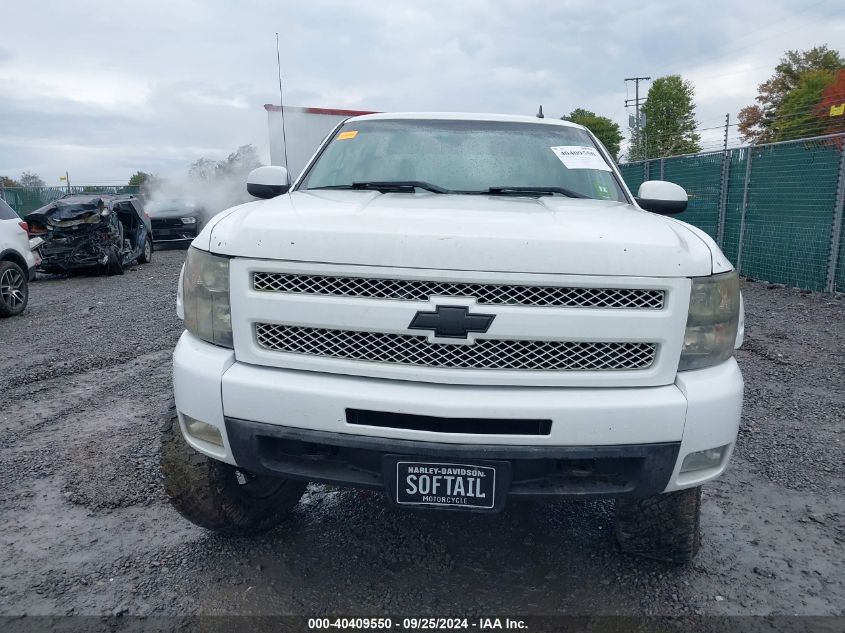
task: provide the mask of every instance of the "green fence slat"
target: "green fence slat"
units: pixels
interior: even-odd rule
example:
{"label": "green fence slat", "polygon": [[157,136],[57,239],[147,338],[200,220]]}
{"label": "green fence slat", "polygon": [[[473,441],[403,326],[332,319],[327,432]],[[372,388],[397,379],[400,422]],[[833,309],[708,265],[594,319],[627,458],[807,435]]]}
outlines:
{"label": "green fence slat", "polygon": [[764,146],[753,149],[750,183],[741,273],[746,276],[818,291],[825,289],[828,256],[838,177],[839,153],[835,145],[828,140]]}
{"label": "green fence slat", "polygon": [[622,176],[626,184],[633,194],[636,196],[640,185],[641,185],[644,180],[644,166],[642,162],[638,162],[634,163],[628,163],[619,165]]}
{"label": "green fence slat", "polygon": [[[725,216],[722,251],[732,263],[738,258],[746,172],[750,173],[740,271],[745,276],[817,291],[825,290],[827,277],[841,156],[845,142],[845,135],[808,139],[727,150],[729,165],[725,196]],[[663,178],[685,187],[690,198],[688,209],[677,217],[705,231],[716,239],[718,228],[724,152],[663,158]],[[631,190],[635,191],[643,181],[644,171],[642,162],[619,165],[622,175]],[[834,278],[834,289],[845,293],[845,230],[838,245],[839,255]],[[659,160],[652,160],[650,178],[658,179]],[[746,170],[751,155],[751,169]]]}
{"label": "green fence slat", "polygon": [[724,240],[722,249],[728,260],[734,263],[737,261],[738,247],[741,219],[741,209],[743,198],[743,190],[746,171],[746,166],[749,153],[747,148],[730,150],[730,163],[726,201]]}
{"label": "green fence slat", "polygon": [[834,289],[836,292],[845,293],[845,232],[843,232],[840,238],[838,261],[836,274],[834,278]]}
{"label": "green fence slat", "polygon": [[718,213],[720,198],[720,187],[722,167],[722,153],[712,153],[692,156],[685,156],[672,159],[664,159],[664,180],[676,183],[685,189],[689,197],[688,208],[676,217],[705,231],[715,240],[717,236],[718,224]]}

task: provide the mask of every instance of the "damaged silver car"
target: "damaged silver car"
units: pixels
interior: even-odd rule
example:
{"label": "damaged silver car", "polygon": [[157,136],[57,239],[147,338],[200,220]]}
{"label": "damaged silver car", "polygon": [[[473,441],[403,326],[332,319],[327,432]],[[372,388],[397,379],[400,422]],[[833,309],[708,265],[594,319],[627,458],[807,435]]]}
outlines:
{"label": "damaged silver car", "polygon": [[133,195],[101,194],[75,194],[66,196],[34,211],[24,218],[29,225],[30,237],[40,237],[45,241],[38,247],[41,260],[40,268],[46,273],[67,273],[74,270],[99,268],[109,274],[123,274],[124,267],[135,261],[146,263],[151,261],[153,246],[152,230],[149,216],[145,213],[140,199]]}

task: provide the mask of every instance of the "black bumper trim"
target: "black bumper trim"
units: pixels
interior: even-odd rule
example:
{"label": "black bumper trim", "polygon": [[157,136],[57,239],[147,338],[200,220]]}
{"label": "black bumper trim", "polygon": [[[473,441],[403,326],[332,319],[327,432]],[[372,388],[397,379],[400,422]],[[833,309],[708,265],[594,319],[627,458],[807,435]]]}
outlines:
{"label": "black bumper trim", "polygon": [[671,477],[680,447],[680,442],[603,446],[569,446],[465,444],[429,442],[336,433],[288,427],[227,417],[225,421],[230,448],[238,465],[253,472],[345,486],[384,489],[383,460],[386,455],[446,458],[453,460],[505,460],[511,463],[512,479],[509,494],[524,496],[569,496],[586,497],[649,496],[663,491]]}
{"label": "black bumper trim", "polygon": [[351,425],[435,432],[449,434],[462,433],[480,435],[502,435],[547,436],[551,433],[552,421],[539,419],[481,418],[448,418],[347,408],[346,413],[346,422]]}
{"label": "black bumper trim", "polygon": [[156,243],[179,243],[193,241],[197,236],[185,236],[187,237],[167,238],[161,238],[155,237],[153,241]]}

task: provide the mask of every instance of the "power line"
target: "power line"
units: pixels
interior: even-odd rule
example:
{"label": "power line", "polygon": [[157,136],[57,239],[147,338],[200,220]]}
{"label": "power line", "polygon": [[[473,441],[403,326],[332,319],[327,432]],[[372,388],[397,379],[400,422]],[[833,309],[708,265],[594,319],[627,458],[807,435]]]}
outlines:
{"label": "power line", "polygon": [[[810,115],[818,117],[818,111],[817,107],[813,107],[793,113],[771,116],[762,115],[761,122],[770,123],[768,122],[780,121],[785,119],[796,118]],[[725,124],[709,127],[701,127],[695,128],[698,132],[715,130],[718,129],[725,129]],[[733,128],[741,125],[741,122],[729,123],[729,127]],[[824,121],[824,119],[820,119],[820,121]]]}

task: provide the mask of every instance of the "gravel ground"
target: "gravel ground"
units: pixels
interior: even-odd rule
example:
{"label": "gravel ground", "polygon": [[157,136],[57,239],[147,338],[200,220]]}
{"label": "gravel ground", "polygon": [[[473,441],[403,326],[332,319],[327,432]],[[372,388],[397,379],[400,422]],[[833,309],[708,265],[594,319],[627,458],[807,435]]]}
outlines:
{"label": "gravel ground", "polygon": [[174,310],[176,280],[184,251],[156,252],[152,264],[133,267],[122,277],[42,278],[32,285],[30,305],[24,316],[0,321],[0,545],[0,614],[89,615],[296,614],[627,614],[842,614],[845,597],[845,473],[842,432],[845,407],[845,300],[757,283],[744,283],[748,323],[746,345],[737,355],[746,377],[747,396],[738,447],[729,473],[704,489],[702,550],[695,563],[682,569],[620,555],[611,538],[611,502],[514,503],[496,516],[405,512],[386,505],[381,495],[312,485],[288,522],[269,535],[250,540],[226,540],[187,523],[168,506],[161,491],[157,459],[159,424],[170,390],[170,354],[181,329]]}

